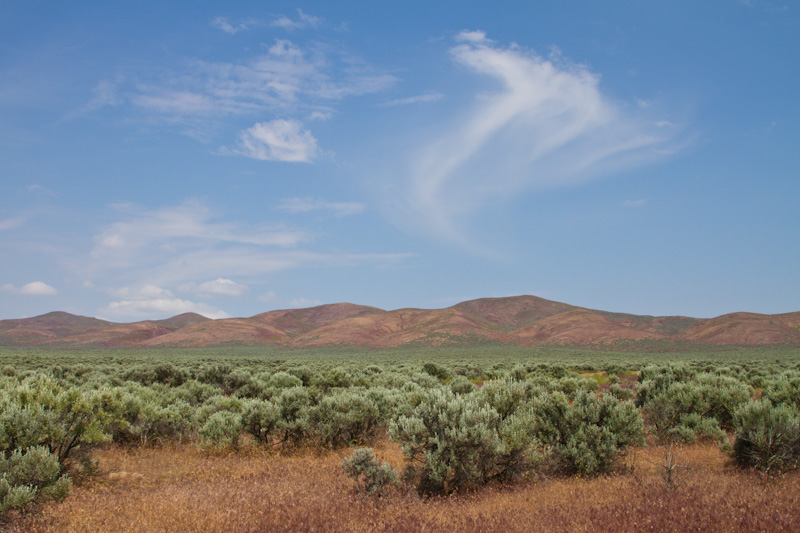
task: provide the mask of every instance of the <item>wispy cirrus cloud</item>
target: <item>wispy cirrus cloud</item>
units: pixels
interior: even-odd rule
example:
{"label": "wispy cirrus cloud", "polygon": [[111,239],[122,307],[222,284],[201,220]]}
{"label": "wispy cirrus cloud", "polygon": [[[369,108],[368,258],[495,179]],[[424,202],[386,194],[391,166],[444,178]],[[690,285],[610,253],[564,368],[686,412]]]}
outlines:
{"label": "wispy cirrus cloud", "polygon": [[194,294],[201,298],[230,297],[239,297],[247,293],[248,287],[225,278],[218,278],[215,280],[207,281],[200,283],[187,283],[179,286],[180,291]]}
{"label": "wispy cirrus cloud", "polygon": [[234,35],[241,31],[247,30],[262,24],[255,19],[249,18],[238,21],[231,21],[228,17],[218,16],[212,19],[209,25],[231,35]]}
{"label": "wispy cirrus cloud", "polygon": [[9,218],[0,220],[0,231],[7,230],[15,229],[20,227],[24,225],[26,221],[26,217],[13,217]]}
{"label": "wispy cirrus cloud", "polygon": [[[176,290],[204,299],[243,296],[252,284],[261,284],[276,272],[302,268],[354,267],[366,264],[391,265],[410,258],[410,253],[353,253],[345,252],[325,253],[300,248],[314,240],[307,232],[280,225],[252,225],[223,220],[222,215],[195,199],[179,205],[150,209],[127,205],[114,206],[112,215],[119,218],[96,233],[89,257],[72,263],[75,276],[93,281],[93,285],[118,287],[106,290],[106,294],[122,302],[172,301]],[[143,310],[143,304],[127,304],[115,307],[117,313],[124,309]]]}
{"label": "wispy cirrus cloud", "polygon": [[220,153],[246,156],[255,159],[267,161],[302,162],[310,164],[317,156],[319,151],[316,140],[309,130],[305,129],[299,120],[291,120],[277,119],[269,122],[260,122],[240,133],[237,146],[231,149],[223,149]]}
{"label": "wispy cirrus cloud", "polygon": [[452,119],[435,138],[416,148],[416,154],[405,178],[404,212],[406,218],[443,238],[470,245],[463,226],[469,216],[490,202],[501,201],[526,191],[572,184],[597,178],[616,170],[650,162],[670,152],[669,134],[649,117],[635,115],[602,93],[598,76],[585,67],[568,63],[560,55],[547,59],[517,45],[503,46],[491,40],[482,31],[465,31],[458,35],[450,53],[453,60],[475,75],[494,80],[498,89],[479,94],[470,108]]}
{"label": "wispy cirrus cloud", "polygon": [[292,213],[305,213],[318,210],[327,211],[331,211],[336,216],[346,216],[358,214],[364,212],[366,207],[363,203],[355,202],[332,202],[320,199],[316,199],[311,197],[295,197],[283,199],[277,206],[276,209]]}
{"label": "wispy cirrus cloud", "polygon": [[281,28],[288,31],[293,31],[303,29],[315,29],[320,27],[324,23],[324,19],[320,17],[307,14],[301,9],[296,9],[296,17],[284,15],[279,15],[269,20],[249,18],[234,20],[224,16],[217,16],[212,19],[209,25],[222,31],[230,35],[235,35],[240,32],[263,27]]}
{"label": "wispy cirrus cloud", "polygon": [[211,62],[200,60],[191,61],[187,69],[170,73],[157,79],[140,83],[129,90],[131,102],[139,108],[172,120],[196,117],[259,114],[266,112],[311,112],[322,103],[330,103],[349,96],[356,96],[380,91],[395,83],[397,78],[368,65],[355,55],[332,46],[313,44],[304,47],[286,39],[276,39],[265,53],[238,62]]}
{"label": "wispy cirrus cloud", "polygon": [[434,102],[442,99],[443,95],[440,93],[426,93],[424,94],[388,101],[380,105],[383,107],[390,107]]}
{"label": "wispy cirrus cloud", "polygon": [[641,207],[645,205],[649,200],[648,198],[639,198],[637,199],[624,201],[622,204],[623,207]]}
{"label": "wispy cirrus cloud", "polygon": [[318,28],[323,23],[323,19],[319,17],[306,14],[299,7],[296,11],[297,13],[297,17],[293,18],[286,16],[281,16],[273,20],[270,24],[270,26],[283,28],[287,30],[295,30],[309,28]]}

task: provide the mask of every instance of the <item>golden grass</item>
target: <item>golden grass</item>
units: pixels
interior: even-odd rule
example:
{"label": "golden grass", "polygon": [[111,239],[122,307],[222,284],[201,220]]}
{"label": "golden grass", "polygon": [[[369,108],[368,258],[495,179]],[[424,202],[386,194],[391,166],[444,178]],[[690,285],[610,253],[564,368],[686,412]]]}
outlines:
{"label": "golden grass", "polygon": [[[492,486],[477,492],[424,500],[409,491],[398,490],[381,499],[370,499],[353,492],[353,482],[344,475],[339,463],[350,451],[316,453],[310,450],[284,455],[250,449],[234,454],[210,454],[188,444],[134,449],[111,447],[99,453],[104,475],[76,489],[65,502],[45,504],[38,512],[13,518],[6,526],[12,531],[133,531],[140,532],[205,531],[213,532],[280,531],[734,531],[800,531],[800,475],[793,473],[772,481],[735,468],[713,444],[688,447],[679,461],[693,469],[679,472],[676,489],[668,490],[655,464],[662,460],[662,450],[654,446],[639,450],[626,459],[633,472],[591,479],[553,478]],[[404,460],[397,446],[385,440],[374,447],[376,455],[400,469]]]}

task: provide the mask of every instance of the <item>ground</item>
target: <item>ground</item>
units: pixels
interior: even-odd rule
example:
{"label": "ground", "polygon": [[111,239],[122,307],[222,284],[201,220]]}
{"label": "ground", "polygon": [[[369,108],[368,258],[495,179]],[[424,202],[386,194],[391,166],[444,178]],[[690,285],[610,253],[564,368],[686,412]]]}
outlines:
{"label": "ground", "polygon": [[[353,481],[347,478],[339,465],[352,450],[332,451],[303,450],[285,454],[247,447],[235,453],[212,453],[198,449],[195,444],[179,444],[129,449],[113,445],[99,452],[101,475],[77,485],[69,498],[62,503],[49,503],[4,525],[12,531],[202,531],[214,532],[277,531],[764,531],[800,531],[800,475],[796,471],[774,479],[736,468],[715,444],[703,443],[684,449],[679,461],[692,469],[679,471],[676,486],[669,490],[659,472],[664,449],[653,444],[629,452],[617,473],[596,478],[536,478],[444,498],[422,499],[409,490],[399,489],[378,500],[355,493]],[[400,471],[404,459],[397,445],[383,440],[374,446],[376,454]]]}

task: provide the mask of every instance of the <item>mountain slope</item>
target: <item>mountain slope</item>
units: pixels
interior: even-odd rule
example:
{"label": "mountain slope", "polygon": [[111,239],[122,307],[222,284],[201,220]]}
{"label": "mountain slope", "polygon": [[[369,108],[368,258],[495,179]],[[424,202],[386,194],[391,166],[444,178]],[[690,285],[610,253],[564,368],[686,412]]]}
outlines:
{"label": "mountain slope", "polygon": [[533,296],[478,299],[460,303],[444,309],[401,309],[392,311],[346,303],[331,304],[302,309],[270,311],[247,318],[211,320],[192,312],[166,319],[123,324],[57,312],[30,318],[0,321],[0,345],[11,346],[47,345],[129,347],[209,346],[226,344],[271,345],[299,348],[338,345],[373,347],[412,345],[471,344],[485,342],[498,342],[528,346],[553,344],[570,345],[610,345],[620,340],[631,341],[663,340],[712,344],[753,345],[776,344],[800,347],[800,312],[771,315],[748,313],[733,313],[710,319],[700,319],[682,316],[656,317],[587,309]]}

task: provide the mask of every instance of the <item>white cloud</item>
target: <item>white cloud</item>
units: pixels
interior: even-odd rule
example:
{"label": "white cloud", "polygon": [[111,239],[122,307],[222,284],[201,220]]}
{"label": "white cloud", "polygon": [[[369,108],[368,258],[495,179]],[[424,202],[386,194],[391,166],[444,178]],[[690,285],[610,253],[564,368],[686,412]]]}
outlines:
{"label": "white cloud", "polygon": [[292,247],[309,238],[304,232],[277,227],[243,227],[233,223],[216,221],[216,215],[200,201],[192,200],[177,206],[166,207],[154,210],[142,210],[134,206],[124,205],[115,206],[125,220],[114,223],[95,236],[95,246],[91,254],[97,259],[115,257],[124,258],[136,253],[145,248],[152,247],[167,252],[177,246],[189,248],[217,243],[242,244],[262,246]]}
{"label": "white cloud", "polygon": [[648,198],[639,198],[641,199],[630,200],[623,202],[622,206],[627,207],[640,207],[646,204],[649,200]]}
{"label": "white cloud", "polygon": [[208,305],[174,298],[139,300],[125,300],[110,302],[102,311],[103,315],[117,317],[142,318],[157,316],[167,317],[192,312],[197,313],[211,319],[230,318],[229,314],[217,308]]}
{"label": "white cloud", "polygon": [[277,300],[277,295],[275,291],[271,290],[259,296],[258,299],[262,302],[273,302]]}
{"label": "white cloud", "polygon": [[27,187],[28,191],[38,194],[41,194],[49,196],[54,196],[55,194],[54,190],[49,189],[37,184],[32,184]]}
{"label": "white cloud", "polygon": [[287,16],[282,16],[272,21],[271,26],[283,28],[289,30],[294,30],[308,28],[318,28],[324,20],[319,17],[309,15],[305,13],[300,9],[297,9],[298,17],[294,19]]}
{"label": "white cloud", "polygon": [[276,39],[266,52],[241,62],[208,62],[199,60],[191,61],[187,69],[170,73],[157,79],[143,82],[127,91],[133,104],[169,120],[182,120],[230,115],[262,115],[266,112],[285,113],[295,111],[312,112],[321,104],[326,104],[350,96],[361,95],[380,91],[395,83],[396,77],[381,72],[367,65],[357,57],[333,46],[311,45],[304,48],[288,40]]}
{"label": "white cloud", "polygon": [[301,297],[292,299],[290,303],[290,307],[295,308],[305,308],[317,306],[322,305],[321,300],[309,299]]}
{"label": "white cloud", "polygon": [[197,284],[195,283],[187,283],[183,284],[178,288],[183,292],[187,292],[195,294],[200,298],[229,297],[239,297],[245,294],[249,289],[245,286],[237,283],[229,279],[221,278],[217,278],[216,280],[208,281]]}
{"label": "white cloud", "polygon": [[231,35],[234,35],[240,31],[244,31],[252,28],[261,25],[256,19],[246,19],[240,22],[232,22],[226,17],[221,16],[213,18],[209,25]]}
{"label": "white cloud", "polygon": [[18,288],[11,284],[4,284],[0,289],[7,292],[12,292],[18,294],[27,295],[44,296],[57,295],[59,291],[53,287],[41,281],[35,281],[26,284]]}
{"label": "white cloud", "polygon": [[157,299],[172,298],[173,296],[172,292],[152,284],[147,284],[135,287],[125,287],[110,289],[106,292],[112,297],[124,299],[134,299],[138,300],[145,299]]}
{"label": "white cloud", "polygon": [[487,37],[484,31],[477,30],[473,31],[465,30],[456,35],[456,40],[458,41],[474,43],[482,43],[488,41]]}
{"label": "white cloud", "polygon": [[226,318],[230,316],[220,309],[207,305],[177,298],[171,291],[152,284],[146,284],[140,286],[115,288],[107,291],[108,294],[121,300],[111,302],[101,311],[105,315],[119,317],[136,317],[140,318],[156,316],[170,316],[190,312],[195,312],[210,318]]}
{"label": "white cloud", "polygon": [[257,123],[252,127],[240,133],[238,147],[228,152],[266,161],[303,162],[312,162],[318,154],[317,142],[309,130],[302,130],[302,123],[296,120],[277,119],[269,122]]}
{"label": "white cloud", "polygon": [[404,105],[408,105],[420,103],[428,103],[440,100],[444,97],[439,93],[428,93],[405,98],[392,100],[381,105],[384,107],[390,107]]}
{"label": "white cloud", "polygon": [[0,231],[5,230],[13,229],[17,228],[21,226],[25,223],[25,218],[21,217],[16,217],[7,219],[0,220]]}
{"label": "white cloud", "polygon": [[278,227],[245,225],[219,220],[219,216],[197,200],[179,205],[150,210],[124,205],[114,207],[119,219],[97,233],[90,257],[73,263],[75,275],[82,279],[105,280],[106,285],[126,286],[108,294],[121,300],[148,299],[162,299],[168,296],[161,287],[192,288],[210,294],[213,288],[240,290],[219,280],[244,279],[261,279],[275,272],[301,267],[348,266],[366,264],[391,264],[408,258],[410,254],[400,253],[374,254],[320,253],[295,249],[302,243],[312,239],[306,232]]}
{"label": "white cloud", "polygon": [[470,72],[496,81],[498,90],[479,94],[472,107],[446,125],[433,140],[427,140],[411,163],[405,195],[400,201],[405,202],[404,217],[425,230],[467,246],[471,245],[462,227],[466,218],[485,205],[513,197],[524,191],[573,184],[596,178],[619,169],[648,162],[667,153],[665,132],[658,130],[652,119],[627,115],[600,91],[599,78],[585,67],[564,63],[562,59],[547,60],[516,45],[502,47],[489,40],[482,31],[471,31],[457,35],[458,44],[451,49],[452,58]]}
{"label": "white cloud", "polygon": [[364,204],[356,202],[331,202],[319,199],[315,199],[310,197],[297,197],[291,198],[283,199],[277,207],[277,209],[293,213],[302,213],[317,210],[328,210],[333,211],[336,216],[345,216],[357,214],[362,212],[367,208]]}

